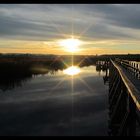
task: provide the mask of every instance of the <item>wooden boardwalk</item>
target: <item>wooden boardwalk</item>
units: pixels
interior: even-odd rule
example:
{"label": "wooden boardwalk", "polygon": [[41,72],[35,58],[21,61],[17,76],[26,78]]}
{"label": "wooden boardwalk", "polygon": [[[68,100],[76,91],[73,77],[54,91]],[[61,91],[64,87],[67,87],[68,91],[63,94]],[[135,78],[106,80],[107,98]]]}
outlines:
{"label": "wooden boardwalk", "polygon": [[131,64],[130,63],[129,61],[116,59],[117,60],[113,61],[111,60],[110,64],[109,83],[109,118],[110,116],[109,125],[109,135],[118,135],[116,136],[122,135],[126,135],[124,136],[131,135],[139,135],[140,130],[139,125],[140,127],[140,67],[139,65],[135,63],[135,65]]}

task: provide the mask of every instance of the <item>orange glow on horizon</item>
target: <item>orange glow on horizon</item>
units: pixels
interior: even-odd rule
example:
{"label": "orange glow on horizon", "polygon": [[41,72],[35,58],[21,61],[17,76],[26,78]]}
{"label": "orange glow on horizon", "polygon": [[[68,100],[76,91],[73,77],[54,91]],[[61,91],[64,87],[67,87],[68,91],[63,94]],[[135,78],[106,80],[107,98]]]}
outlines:
{"label": "orange glow on horizon", "polygon": [[[71,55],[72,52],[75,55],[94,55],[99,54],[97,55],[108,54],[136,54],[140,53],[140,51],[139,47],[140,41],[139,42],[129,41],[120,42],[118,41],[95,41],[90,41],[72,40],[67,40],[66,38],[65,42],[64,40],[59,40],[60,41],[64,41],[62,44],[67,46],[65,47],[59,46],[58,41],[58,40],[46,41],[23,41],[17,40],[19,41],[9,40],[1,40],[0,43],[0,53],[21,53],[40,54],[45,54],[64,55]],[[126,48],[123,49],[123,46],[129,46],[130,50]],[[137,49],[132,49],[131,46],[134,48],[134,47]],[[74,46],[71,48],[69,47]]]}

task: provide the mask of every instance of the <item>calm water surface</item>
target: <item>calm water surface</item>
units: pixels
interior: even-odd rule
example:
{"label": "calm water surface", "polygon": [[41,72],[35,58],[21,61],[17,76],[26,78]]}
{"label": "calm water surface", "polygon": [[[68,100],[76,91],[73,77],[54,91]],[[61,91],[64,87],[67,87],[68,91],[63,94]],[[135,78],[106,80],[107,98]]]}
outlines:
{"label": "calm water surface", "polygon": [[0,89],[0,135],[33,135],[37,136],[41,135],[50,136],[61,136],[65,135],[72,136],[76,135],[78,136],[82,135],[87,136],[91,135],[95,136],[100,135],[107,135],[107,129],[108,112],[107,108],[108,104],[108,86],[103,83],[103,76],[106,74],[102,72],[100,73],[96,72],[96,68],[97,67],[93,66],[81,68],[81,71],[78,75],[72,76],[65,74],[61,71],[51,74],[41,75],[35,76],[30,79],[22,84],[22,86],[18,86],[10,90],[4,91]]}

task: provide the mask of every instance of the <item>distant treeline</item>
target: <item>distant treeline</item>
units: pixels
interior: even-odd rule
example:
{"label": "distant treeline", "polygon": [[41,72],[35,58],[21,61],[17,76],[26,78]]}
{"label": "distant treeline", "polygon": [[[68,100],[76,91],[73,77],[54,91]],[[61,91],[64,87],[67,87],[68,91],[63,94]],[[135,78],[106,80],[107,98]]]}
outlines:
{"label": "distant treeline", "polygon": [[91,56],[79,55],[74,56],[68,55],[45,55],[40,55],[22,54],[0,54],[0,77],[6,76],[10,77],[15,76],[13,77],[24,76],[29,76],[33,74],[43,74],[47,73],[51,70],[53,71],[62,70],[72,65],[78,65],[79,67],[88,66],[94,64],[99,60],[105,61],[109,61],[111,57],[112,60],[113,59],[117,58],[130,60],[140,61],[140,56],[139,54],[135,55],[129,55],[131,54],[125,55],[103,55],[97,56],[99,55],[94,56],[90,55]]}
{"label": "distant treeline", "polygon": [[140,61],[140,54],[115,54],[111,55],[101,55],[96,57],[97,60],[104,60],[102,61],[106,60],[110,60],[110,59],[114,60],[115,58],[126,59],[124,60],[135,61]]}
{"label": "distant treeline", "polygon": [[[44,60],[44,61],[49,60],[54,60],[56,58],[60,58],[66,60],[71,59],[72,56],[70,55],[55,55],[47,54],[49,55],[42,54],[44,55],[38,54],[6,54],[0,53],[0,58],[6,58],[15,59],[15,60],[20,58],[21,59],[23,60],[24,58],[25,60],[29,58],[31,59]],[[140,54],[112,54],[108,55],[76,55],[73,57],[77,60],[79,60],[84,58],[88,58],[93,60],[94,61],[101,59],[103,60],[107,59],[107,60],[111,58],[112,59],[118,58],[123,59],[133,60],[136,61],[134,60],[138,61],[136,60],[140,61]]]}

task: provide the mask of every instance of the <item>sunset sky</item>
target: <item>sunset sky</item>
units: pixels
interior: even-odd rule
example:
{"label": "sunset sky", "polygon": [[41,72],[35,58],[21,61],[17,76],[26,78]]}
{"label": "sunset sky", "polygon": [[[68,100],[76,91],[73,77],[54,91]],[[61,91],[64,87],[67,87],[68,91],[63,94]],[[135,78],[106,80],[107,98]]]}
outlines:
{"label": "sunset sky", "polygon": [[0,4],[0,53],[26,53],[49,54],[71,54],[65,47],[60,45],[60,41],[73,37],[80,40],[82,43],[79,45],[78,50],[75,54],[87,54],[91,55],[100,54],[117,54],[140,53],[140,4],[82,4],[19,4]]}

